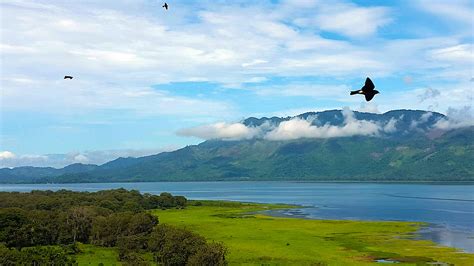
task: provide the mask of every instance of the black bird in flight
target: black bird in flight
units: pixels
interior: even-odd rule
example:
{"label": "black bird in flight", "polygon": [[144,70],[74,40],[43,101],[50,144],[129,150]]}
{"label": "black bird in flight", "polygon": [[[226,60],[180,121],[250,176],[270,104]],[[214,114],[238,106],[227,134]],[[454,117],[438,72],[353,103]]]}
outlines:
{"label": "black bird in flight", "polygon": [[363,94],[365,97],[366,101],[368,101],[372,100],[375,95],[379,93],[379,91],[375,90],[375,86],[369,77],[366,78],[365,84],[360,90],[352,91],[351,90],[350,95],[359,94]]}
{"label": "black bird in flight", "polygon": [[64,79],[73,79],[73,77],[71,76],[66,75],[65,77],[64,75]]}
{"label": "black bird in flight", "polygon": [[168,9],[168,3],[167,5],[166,1],[162,7],[166,9],[167,11]]}

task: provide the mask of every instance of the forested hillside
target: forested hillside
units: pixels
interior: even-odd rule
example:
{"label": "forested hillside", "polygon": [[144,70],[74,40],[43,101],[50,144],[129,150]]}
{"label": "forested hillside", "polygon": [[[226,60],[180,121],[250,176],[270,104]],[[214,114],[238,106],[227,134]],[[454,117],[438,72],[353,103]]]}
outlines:
{"label": "forested hillside", "polygon": [[[447,121],[443,114],[420,111],[400,110],[379,114],[353,112],[350,117],[342,111],[335,110],[316,113],[306,113],[296,117],[278,118],[248,118],[241,123],[248,127],[265,133],[249,139],[215,139],[174,151],[138,158],[119,158],[100,166],[84,165],[60,169],[26,168],[0,169],[0,182],[8,183],[47,182],[89,182],[182,181],[257,180],[372,181],[461,181],[474,180],[474,126],[439,127],[440,122]],[[307,134],[299,137],[300,131],[277,131],[285,124],[295,122],[306,124]]]}

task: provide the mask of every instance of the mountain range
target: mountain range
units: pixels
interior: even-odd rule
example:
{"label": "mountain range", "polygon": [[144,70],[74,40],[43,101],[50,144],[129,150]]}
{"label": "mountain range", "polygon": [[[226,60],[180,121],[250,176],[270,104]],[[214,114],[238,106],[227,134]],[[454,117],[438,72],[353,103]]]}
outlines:
{"label": "mountain range", "polygon": [[60,169],[48,167],[21,167],[0,169],[0,183],[36,183],[117,182],[168,181],[271,180],[326,181],[474,181],[474,126],[451,125],[449,119],[441,113],[413,110],[395,110],[381,114],[347,111],[349,110],[330,110],[319,112],[309,112],[292,117],[248,118],[238,123],[255,133],[250,136],[212,139],[174,151],[136,158],[119,158],[101,165],[73,164]]}

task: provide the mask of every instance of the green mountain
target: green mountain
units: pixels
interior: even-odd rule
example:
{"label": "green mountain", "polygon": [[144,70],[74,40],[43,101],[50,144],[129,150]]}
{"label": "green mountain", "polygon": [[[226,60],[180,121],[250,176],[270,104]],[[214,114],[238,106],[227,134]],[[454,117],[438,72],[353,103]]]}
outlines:
{"label": "green mountain", "polygon": [[[22,173],[15,176],[17,180],[12,181],[12,175],[17,169],[0,169],[0,182],[97,182],[172,181],[258,180],[371,181],[474,181],[474,127],[464,127],[447,130],[442,130],[436,127],[436,123],[446,118],[443,114],[408,110],[399,110],[380,114],[354,112],[351,118],[355,121],[369,121],[374,125],[379,125],[381,131],[376,134],[340,136],[336,137],[269,140],[261,135],[248,140],[209,140],[198,145],[188,146],[176,151],[138,158],[120,158],[99,166],[84,166],[85,171],[76,166],[75,171],[66,173],[60,171],[64,169],[56,169],[57,173],[39,175],[32,167],[29,174],[22,169]],[[348,118],[340,109],[315,113],[306,113],[296,117],[278,118],[249,118],[241,122],[249,127],[261,127],[268,131],[275,130],[281,123],[295,119],[309,121],[315,127],[324,128],[333,127],[328,133],[349,125]],[[11,171],[5,179],[6,170]]]}

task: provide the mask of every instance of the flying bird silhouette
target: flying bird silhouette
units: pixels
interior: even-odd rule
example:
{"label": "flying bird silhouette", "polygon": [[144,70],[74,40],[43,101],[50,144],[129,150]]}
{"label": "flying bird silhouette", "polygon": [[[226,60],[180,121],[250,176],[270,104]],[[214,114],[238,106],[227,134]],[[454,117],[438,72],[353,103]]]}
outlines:
{"label": "flying bird silhouette", "polygon": [[168,9],[168,3],[167,5],[166,1],[162,7],[166,9],[167,11]]}
{"label": "flying bird silhouette", "polygon": [[64,75],[64,79],[73,79],[73,77],[71,76],[66,75],[65,77]]}
{"label": "flying bird silhouette", "polygon": [[366,101],[368,101],[372,100],[375,95],[379,93],[379,91],[375,90],[375,86],[369,77],[367,77],[365,83],[365,84],[360,90],[352,91],[351,90],[350,95],[361,94],[363,94],[365,97]]}

